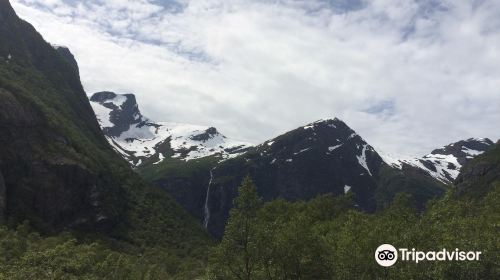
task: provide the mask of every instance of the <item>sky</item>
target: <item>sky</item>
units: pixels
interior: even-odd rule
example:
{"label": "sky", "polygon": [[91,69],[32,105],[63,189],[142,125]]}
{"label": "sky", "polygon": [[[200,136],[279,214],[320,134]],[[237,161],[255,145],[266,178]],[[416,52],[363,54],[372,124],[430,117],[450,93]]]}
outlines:
{"label": "sky", "polygon": [[51,43],[68,46],[78,61],[82,83],[88,95],[105,90],[136,95],[142,113],[153,120],[179,122],[214,126],[228,137],[257,144],[287,131],[320,119],[339,117],[378,150],[399,157],[424,155],[443,145],[471,137],[488,137],[495,141],[500,138],[500,3],[496,0],[233,0],[10,0],[19,16],[28,21]]}

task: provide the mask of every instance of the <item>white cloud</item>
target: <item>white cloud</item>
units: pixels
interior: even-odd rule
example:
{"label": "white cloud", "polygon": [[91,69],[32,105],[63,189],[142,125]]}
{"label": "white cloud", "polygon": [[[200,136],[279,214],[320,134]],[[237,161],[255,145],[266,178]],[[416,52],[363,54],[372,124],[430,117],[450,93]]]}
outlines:
{"label": "white cloud", "polygon": [[349,10],[348,1],[300,1],[202,0],[182,2],[182,8],[174,11],[170,7],[146,1],[83,1],[69,4],[60,0],[16,0],[12,2],[19,15],[32,23],[48,41],[69,46],[80,64],[82,81],[88,93],[104,90],[135,93],[145,114],[153,119],[214,125],[227,135],[256,143],[317,119],[336,116],[344,120],[374,146],[395,154],[418,155],[450,142],[474,136],[499,139],[500,107],[500,36],[500,3],[493,1],[373,0]]}

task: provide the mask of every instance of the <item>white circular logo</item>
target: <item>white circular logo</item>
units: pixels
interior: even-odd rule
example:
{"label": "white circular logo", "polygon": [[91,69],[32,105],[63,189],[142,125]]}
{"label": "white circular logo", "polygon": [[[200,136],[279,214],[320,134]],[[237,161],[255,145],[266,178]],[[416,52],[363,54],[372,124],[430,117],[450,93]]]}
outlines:
{"label": "white circular logo", "polygon": [[375,259],[378,264],[382,266],[387,267],[391,266],[395,264],[398,258],[398,256],[397,251],[395,247],[389,244],[382,244],[376,249],[375,254]]}

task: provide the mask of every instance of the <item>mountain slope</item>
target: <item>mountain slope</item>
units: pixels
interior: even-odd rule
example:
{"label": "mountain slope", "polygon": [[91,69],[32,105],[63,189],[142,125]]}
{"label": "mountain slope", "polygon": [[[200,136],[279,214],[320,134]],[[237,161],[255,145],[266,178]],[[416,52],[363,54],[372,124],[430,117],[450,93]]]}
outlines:
{"label": "mountain slope", "polygon": [[210,242],[200,226],[166,194],[147,185],[113,150],[104,138],[78,77],[78,70],[41,37],[32,26],[18,18],[8,1],[0,0],[0,203],[2,219],[13,226],[27,219],[33,227],[43,233],[55,234],[63,230],[72,230],[91,238],[112,239],[115,247],[141,248],[158,247],[179,259],[194,255],[194,248],[202,248]]}
{"label": "mountain slope", "polygon": [[75,58],[69,49],[65,46],[58,45],[52,44],[52,47],[58,52],[60,56],[66,60],[73,68],[79,75],[79,67],[77,62]]}
{"label": "mountain slope", "polygon": [[500,141],[495,144],[486,152],[478,156],[465,164],[455,182],[455,187],[459,195],[465,195],[477,198],[482,197],[490,191],[496,186],[500,186]]}
{"label": "mountain slope", "polygon": [[[8,59],[0,64],[1,131],[1,171],[6,187],[6,206],[5,213],[12,218],[23,219],[31,217],[43,228],[53,227],[58,228],[72,223],[78,225],[82,222],[94,227],[98,223],[114,224],[118,218],[115,209],[99,210],[97,208],[106,208],[106,192],[119,186],[101,179],[90,167],[97,160],[83,151],[90,141],[94,144],[89,147],[106,150],[106,144],[100,136],[99,128],[84,94],[75,70],[58,55],[29,24],[18,19],[7,1],[2,1],[0,23],[0,56]],[[121,208],[120,202],[108,204]]]}
{"label": "mountain slope", "polygon": [[139,110],[134,94],[117,94],[110,92],[98,92],[91,96],[90,101],[105,135],[114,148],[134,166],[138,166],[144,163],[157,164],[167,158],[179,159],[187,161],[215,155],[223,159],[239,155],[247,149],[249,144],[229,139],[218,132],[217,128],[186,124],[163,122],[156,123],[143,116]]}
{"label": "mountain slope", "polygon": [[[209,182],[217,183],[219,175],[226,165],[231,167],[224,176],[231,179],[231,186],[237,186],[249,169],[250,164],[258,164],[261,171],[254,176],[268,179],[264,192],[266,200],[281,197],[291,200],[309,199],[323,193],[343,194],[349,192],[355,192],[361,208],[370,212],[388,204],[397,192],[408,191],[414,194],[419,208],[430,198],[441,195],[444,191],[443,186],[426,173],[412,166],[398,169],[386,164],[376,151],[343,122],[337,119],[317,122],[300,128],[255,147],[231,141],[221,135],[213,128],[209,128],[171,123],[155,123],[144,117],[140,112],[134,95],[130,94],[121,95],[110,92],[100,92],[93,95],[90,100],[101,126],[108,140],[119,153],[133,165],[146,180],[170,193],[173,198],[201,222],[207,225],[207,213],[213,200],[207,194]],[[226,213],[231,205],[232,198],[228,198],[229,203],[223,201],[224,207],[221,213]],[[219,228],[223,227],[225,218],[221,218]],[[378,185],[379,193],[374,194]],[[289,176],[289,182],[283,182]]]}
{"label": "mountain slope", "polygon": [[[216,129],[199,129],[189,133],[189,125],[180,125],[184,132],[176,133],[175,125],[167,123],[154,123],[143,117],[133,95],[118,95],[109,91],[93,94],[91,101],[107,138],[123,156],[137,166],[137,171],[147,180],[171,194],[183,207],[196,217],[215,235],[219,235],[222,231],[238,185],[246,174],[251,174],[259,188],[259,193],[266,200],[281,198],[292,201],[309,199],[325,193],[339,195],[351,192],[360,208],[370,212],[387,207],[397,193],[404,192],[412,194],[416,208],[422,209],[429,199],[441,196],[445,190],[445,184],[450,184],[458,174],[459,168],[473,157],[491,148],[491,141],[487,139],[467,139],[435,150],[430,154],[421,158],[402,160],[395,160],[385,155],[380,155],[365,141],[343,122],[337,119],[320,121],[301,127],[255,147],[245,146],[233,154],[226,153],[223,146],[206,153],[205,141],[214,137]],[[176,146],[171,143],[183,143]]]}
{"label": "mountain slope", "polygon": [[244,176],[248,174],[253,178],[260,196],[266,201],[282,198],[289,201],[307,200],[322,194],[340,195],[350,193],[359,209],[370,212],[383,208],[390,203],[397,192],[406,192],[412,194],[417,207],[422,208],[425,202],[431,198],[443,195],[445,186],[426,173],[416,168],[411,167],[399,169],[387,165],[375,150],[354,131],[338,118],[318,121],[291,131],[253,148],[239,157],[222,162],[213,168],[211,172],[212,179],[207,187],[205,211],[204,217],[208,230],[218,237],[222,232],[239,184]]}
{"label": "mountain slope", "polygon": [[390,165],[400,169],[405,165],[413,166],[421,169],[428,173],[432,176],[446,184],[451,184],[456,179],[460,172],[462,166],[475,157],[489,150],[493,147],[493,142],[487,138],[471,138],[469,139],[459,141],[434,150],[431,153],[420,158],[406,159],[393,159],[387,155],[383,155],[384,161]]}

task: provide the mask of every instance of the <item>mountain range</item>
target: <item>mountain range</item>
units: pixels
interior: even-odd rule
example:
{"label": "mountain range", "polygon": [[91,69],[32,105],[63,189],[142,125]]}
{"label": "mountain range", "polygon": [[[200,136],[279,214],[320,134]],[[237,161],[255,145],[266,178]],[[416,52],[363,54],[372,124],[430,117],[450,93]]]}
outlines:
{"label": "mountain range", "polygon": [[397,192],[410,192],[414,197],[417,207],[422,208],[429,199],[441,196],[457,177],[461,167],[471,159],[493,147],[493,142],[485,138],[469,139],[456,142],[434,150],[429,154],[419,158],[395,159],[377,151],[345,123],[337,118],[317,121],[291,131],[258,145],[231,140],[219,133],[217,128],[167,122],[155,122],[143,116],[133,94],[118,94],[111,92],[98,92],[89,97],[101,127],[110,144],[147,180],[171,194],[181,205],[197,218],[216,236],[221,235],[235,196],[237,187],[247,173],[255,180],[259,193],[265,201],[281,198],[291,201],[310,199],[322,194],[340,195],[352,193],[359,209],[370,212],[385,208]]}
{"label": "mountain range", "polygon": [[[7,0],[0,0],[0,250],[0,279],[241,279],[255,276],[259,279],[380,279],[498,279],[498,231],[500,188],[500,143],[484,138],[473,138],[459,141],[434,150],[425,156],[408,159],[396,159],[379,152],[343,121],[337,118],[319,120],[295,129],[256,145],[234,140],[223,135],[214,127],[154,121],[142,115],[134,95],[102,91],[88,97],[83,88],[77,61],[68,48],[48,43],[31,25],[18,17]],[[427,248],[435,247],[483,250],[481,262],[459,265],[455,262],[400,263],[389,270],[373,262],[373,249],[382,241],[396,245]],[[247,269],[245,278],[234,271]]]}

